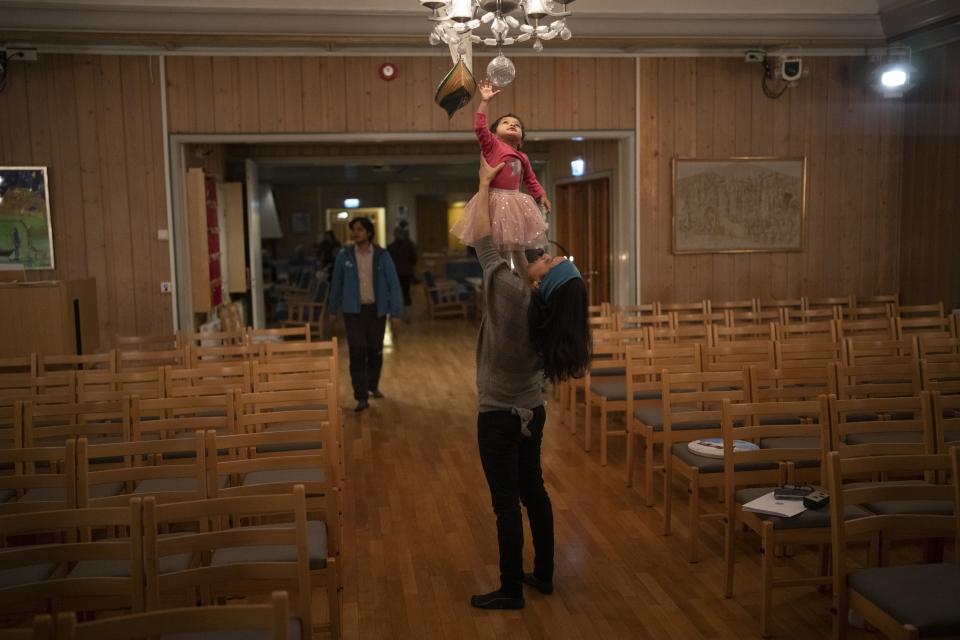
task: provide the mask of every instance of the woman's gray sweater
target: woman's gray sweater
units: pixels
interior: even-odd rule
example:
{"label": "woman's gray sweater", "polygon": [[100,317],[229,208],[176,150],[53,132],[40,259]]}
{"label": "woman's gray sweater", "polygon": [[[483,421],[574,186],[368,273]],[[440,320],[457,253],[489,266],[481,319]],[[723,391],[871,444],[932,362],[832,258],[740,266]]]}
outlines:
{"label": "woman's gray sweater", "polygon": [[485,236],[474,245],[483,271],[484,314],[481,323],[477,347],[477,385],[480,412],[497,410],[532,409],[542,405],[542,365],[530,342],[528,324],[528,311],[532,294],[528,285],[521,276],[511,270],[510,266],[497,250],[491,236]]}

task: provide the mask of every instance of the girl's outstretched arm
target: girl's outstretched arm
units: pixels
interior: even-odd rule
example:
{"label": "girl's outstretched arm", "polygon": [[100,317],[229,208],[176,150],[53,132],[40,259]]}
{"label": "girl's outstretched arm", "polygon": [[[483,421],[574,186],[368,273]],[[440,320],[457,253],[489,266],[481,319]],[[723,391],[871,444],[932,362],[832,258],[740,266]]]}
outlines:
{"label": "girl's outstretched arm", "polygon": [[488,127],[488,102],[499,93],[499,90],[494,90],[488,80],[483,80],[479,85],[479,95],[481,100],[476,112],[474,126],[476,136],[480,145],[482,154],[486,156],[492,156],[497,143],[495,136],[491,133]]}

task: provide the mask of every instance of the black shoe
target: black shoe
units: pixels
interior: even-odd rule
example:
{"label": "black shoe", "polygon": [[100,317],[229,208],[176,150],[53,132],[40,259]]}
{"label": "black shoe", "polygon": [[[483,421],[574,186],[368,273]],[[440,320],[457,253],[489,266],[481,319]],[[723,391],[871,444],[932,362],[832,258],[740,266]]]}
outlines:
{"label": "black shoe", "polygon": [[528,585],[533,587],[541,593],[545,595],[550,595],[553,591],[553,585],[552,581],[542,580],[538,578],[532,573],[525,573],[523,577],[523,582]]}
{"label": "black shoe", "polygon": [[370,396],[375,399],[380,399],[384,398],[384,394],[378,389],[377,389],[370,391]]}
{"label": "black shoe", "polygon": [[359,413],[369,408],[369,402],[366,400],[360,400],[356,406],[354,410]]}
{"label": "black shoe", "polygon": [[475,595],[471,597],[471,605],[476,608],[498,610],[514,610],[524,608],[524,599],[522,595],[514,596],[504,594],[500,589],[483,595]]}

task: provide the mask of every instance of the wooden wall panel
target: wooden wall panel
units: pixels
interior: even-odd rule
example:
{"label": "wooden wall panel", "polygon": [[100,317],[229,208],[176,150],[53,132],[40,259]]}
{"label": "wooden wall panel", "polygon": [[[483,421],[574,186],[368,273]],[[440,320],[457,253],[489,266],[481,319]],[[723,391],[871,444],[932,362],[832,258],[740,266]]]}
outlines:
{"label": "wooden wall panel", "polygon": [[[472,108],[461,110],[451,119],[433,103],[434,90],[451,66],[447,56],[397,58],[398,76],[391,82],[379,78],[380,57],[198,57],[176,56],[166,58],[170,132],[177,133],[412,132],[469,131],[472,124]],[[633,129],[635,84],[634,60],[625,58],[572,58],[526,57],[516,60],[518,81],[504,89],[491,110],[496,113],[516,112],[531,130]],[[490,57],[476,57],[474,65],[481,77]]]}
{"label": "wooden wall panel", "polygon": [[171,296],[160,292],[160,281],[170,279],[168,245],[157,240],[157,230],[167,226],[164,190],[160,77],[158,59],[132,56],[74,56],[42,54],[38,62],[11,65],[6,89],[0,96],[0,164],[48,166],[56,270],[28,271],[29,280],[96,278],[101,345],[109,345],[114,334],[171,332],[172,328]]}
{"label": "wooden wall panel", "polygon": [[[885,293],[898,289],[899,234],[902,102],[884,99],[870,89],[870,64],[865,58],[805,58],[810,74],[779,100],[766,99],[760,88],[760,68],[734,59],[640,59],[639,118],[640,275],[642,300],[683,301],[705,298],[726,299]],[[737,156],[803,156],[808,160],[808,186],[804,252],[794,253],[675,255],[671,252],[672,160],[675,156],[718,158]]]}
{"label": "wooden wall panel", "polygon": [[900,271],[902,298],[905,303],[944,301],[950,309],[960,307],[960,184],[960,43],[954,43],[914,56],[914,64],[918,67],[919,86],[908,96],[905,119],[905,143],[903,151],[902,227]]}

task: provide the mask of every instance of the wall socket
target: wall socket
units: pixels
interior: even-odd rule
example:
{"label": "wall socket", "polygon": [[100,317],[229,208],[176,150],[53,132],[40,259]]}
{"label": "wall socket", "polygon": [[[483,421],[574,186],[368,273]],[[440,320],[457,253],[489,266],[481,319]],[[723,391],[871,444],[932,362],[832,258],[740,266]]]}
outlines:
{"label": "wall socket", "polygon": [[157,239],[160,241],[165,241],[169,240],[169,231],[166,229],[158,229],[157,234]]}
{"label": "wall socket", "polygon": [[171,293],[172,287],[171,288],[171,283],[167,281],[163,281],[162,283],[161,281],[161,292],[164,293]]}

